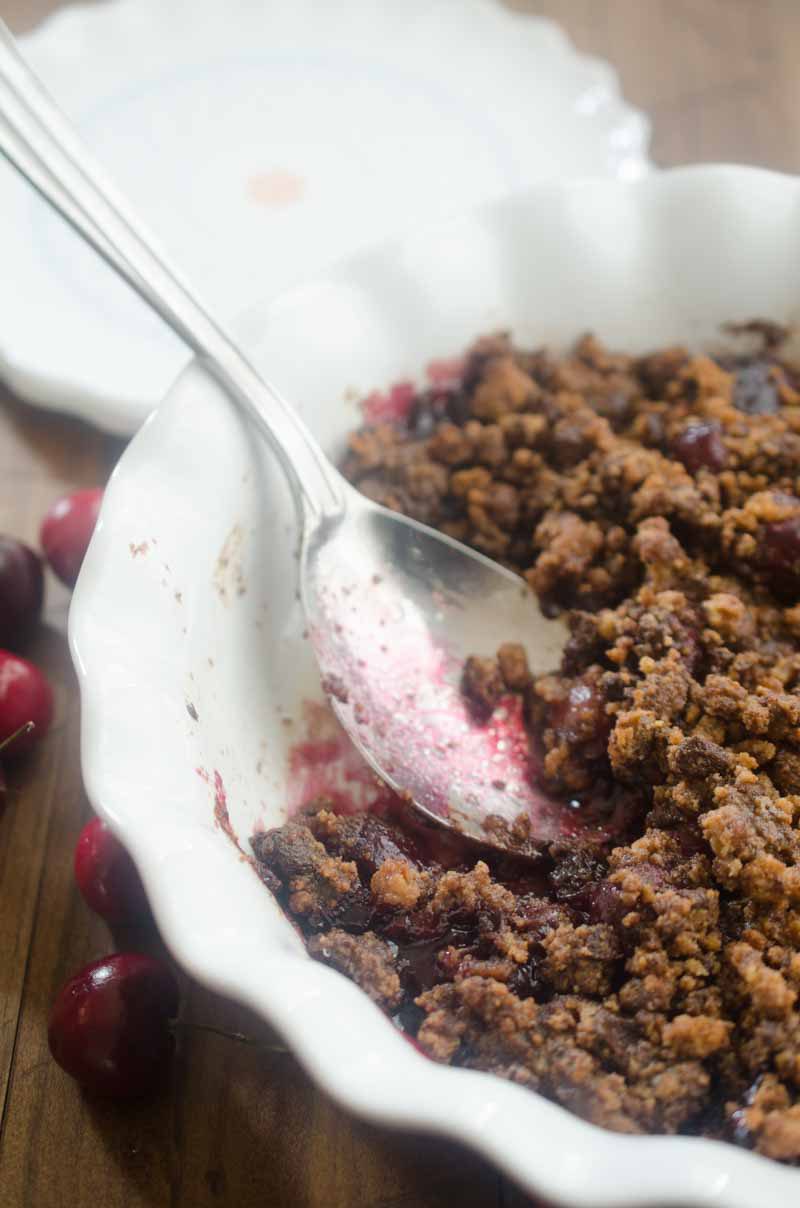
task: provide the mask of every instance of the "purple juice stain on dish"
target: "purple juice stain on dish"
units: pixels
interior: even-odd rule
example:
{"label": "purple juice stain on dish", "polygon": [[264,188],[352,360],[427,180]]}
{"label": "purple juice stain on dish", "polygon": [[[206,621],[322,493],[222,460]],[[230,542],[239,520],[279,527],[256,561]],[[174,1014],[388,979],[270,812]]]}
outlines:
{"label": "purple juice stain on dish", "polygon": [[456,357],[431,360],[426,367],[426,377],[432,386],[445,387],[459,385],[462,381],[467,359],[464,355]]}
{"label": "purple juice stain on dish", "polygon": [[387,389],[371,391],[360,403],[364,424],[371,427],[382,424],[397,426],[408,426],[412,434],[420,437],[429,436],[438,421],[448,419],[452,397],[460,390],[466,359],[461,357],[432,360],[425,366],[425,376],[431,387],[426,391],[419,391],[412,380],[406,379],[398,380]]}
{"label": "purple juice stain on dish", "polygon": [[228,808],[228,795],[221,774],[216,768],[211,774],[202,766],[195,767],[195,772],[203,782],[213,789],[213,811],[214,823],[246,858],[250,858],[241,846],[238,836],[232,824]]}
{"label": "purple juice stain on dish", "polygon": [[416,389],[412,381],[404,380],[395,383],[385,391],[373,391],[362,400],[361,405],[364,422],[369,427],[382,424],[401,425],[406,421],[416,396]]}
{"label": "purple juice stain on dish", "polygon": [[380,780],[355,747],[328,705],[318,701],[304,701],[300,720],[302,737],[290,746],[288,756],[288,817],[305,812],[314,804],[323,801],[338,814],[353,814],[384,808],[389,798],[396,799],[396,795]]}
{"label": "purple juice stain on dish", "polygon": [[[409,600],[399,601],[380,576],[359,588],[359,608],[339,629],[325,623],[325,615],[343,616],[339,599],[351,589],[331,583],[321,593],[322,616],[310,632],[326,681],[346,685],[346,692],[333,693],[332,704],[342,722],[400,794],[456,829],[462,829],[461,820],[469,817],[468,834],[478,839],[473,819],[484,825],[481,841],[499,841],[500,830],[529,822],[531,843],[544,843],[565,835],[606,836],[626,814],[622,804],[600,786],[577,809],[542,788],[540,758],[526,726],[521,696],[505,694],[486,720],[476,719],[460,688],[462,662],[447,650],[446,638],[432,636],[421,611]],[[446,604],[438,600],[435,605],[445,616],[442,632],[446,632]]]}

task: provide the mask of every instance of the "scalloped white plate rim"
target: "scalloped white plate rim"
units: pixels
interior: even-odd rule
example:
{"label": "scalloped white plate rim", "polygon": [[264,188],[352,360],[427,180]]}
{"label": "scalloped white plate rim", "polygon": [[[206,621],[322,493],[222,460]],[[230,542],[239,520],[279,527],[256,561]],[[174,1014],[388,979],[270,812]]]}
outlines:
{"label": "scalloped white plate rim", "polygon": [[[189,368],[127,449],[113,475],[70,609],[69,638],[82,698],[82,764],[89,799],[131,850],[144,880],[162,936],[178,962],[200,982],[253,1008],[276,1028],[317,1083],[342,1106],[369,1121],[451,1137],[480,1152],[527,1189],[567,1208],[742,1208],[768,1201],[771,1208],[795,1206],[800,1188],[800,1172],[720,1142],[688,1137],[628,1137],[594,1127],[531,1091],[488,1074],[436,1065],[414,1052],[386,1018],[352,982],[307,957],[288,924],[278,939],[268,926],[262,927],[265,957],[257,960],[259,925],[246,908],[273,898],[213,830],[185,826],[162,813],[153,799],[158,790],[143,770],[141,785],[114,776],[109,758],[121,746],[147,753],[146,701],[156,699],[157,685],[139,682],[142,656],[150,671],[162,660],[169,670],[169,652],[133,651],[113,619],[101,638],[111,638],[111,651],[123,659],[110,674],[95,640],[102,619],[102,585],[108,554],[131,500],[125,493],[130,472],[148,469],[181,391],[198,386],[198,370]],[[542,190],[596,189],[632,200],[636,188],[678,200],[692,189],[739,200],[742,188],[782,197],[800,222],[800,180],[750,168],[709,165],[669,171],[634,185],[594,181],[542,185]],[[207,911],[210,886],[218,897],[238,900],[237,921]],[[302,288],[264,307],[264,323],[303,293]],[[351,268],[388,255],[384,246],[351,259]],[[260,318],[250,312],[241,328],[253,334]],[[352,1020],[352,1029],[330,1029],[331,1018]],[[131,711],[125,693],[139,692],[139,709]],[[503,202],[481,208],[483,217],[503,210]],[[392,242],[389,254],[401,254],[404,241]],[[348,272],[344,264],[334,274],[340,282]]]}
{"label": "scalloped white plate rim", "polygon": [[[601,60],[577,52],[558,25],[547,18],[519,13],[486,0],[469,0],[471,16],[489,22],[500,38],[513,31],[515,47],[528,41],[532,55],[558,56],[564,61],[564,120],[576,120],[567,109],[580,112],[596,131],[596,142],[606,147],[606,163],[578,166],[582,173],[601,171],[632,177],[648,172],[649,122],[621,98],[616,73]],[[33,405],[56,409],[79,417],[117,435],[131,435],[153,407],[150,397],[103,389],[96,374],[49,369],[47,342],[42,343],[41,363],[36,360],[30,338],[8,335],[8,323],[0,333],[0,375],[13,390]],[[74,58],[75,49],[108,42],[116,27],[140,28],[140,19],[134,20],[137,2],[141,8],[144,0],[113,0],[105,5],[76,4],[57,11],[20,40],[39,67],[61,72],[66,47]],[[43,281],[38,278],[32,299],[16,309],[17,316],[39,313],[33,303],[38,299],[52,330],[59,313],[56,302],[42,296]],[[324,264],[304,264],[302,270],[287,278],[285,269],[278,273],[281,288],[328,267],[343,250],[351,251],[352,233],[346,237],[347,248],[335,248]],[[104,316],[97,314],[97,340],[113,340],[116,356],[124,356],[124,334],[114,320],[104,327]],[[89,340],[93,308],[77,299],[78,324],[72,329],[80,345]],[[176,4],[167,12],[162,5],[150,6],[167,32],[193,6]],[[70,310],[69,277],[53,276],[53,289],[60,290],[62,315]],[[181,369],[177,353],[164,352],[164,385]],[[365,38],[367,47],[374,46],[380,9],[372,5]],[[454,0],[442,0],[428,5],[426,15],[444,13]],[[352,20],[363,0],[352,0],[345,6],[347,19]],[[302,23],[307,4],[292,9],[291,21]],[[51,352],[57,367],[63,360],[56,344]],[[553,170],[545,151],[544,175]],[[464,198],[464,207],[479,200],[477,196]],[[70,93],[59,98],[70,108]],[[109,369],[103,368],[101,379],[109,381]],[[279,11],[268,19],[284,21]],[[380,20],[390,25],[388,9]],[[135,346],[143,353],[147,347],[143,341]],[[381,236],[396,233],[386,227]],[[461,0],[461,22],[466,0]],[[87,349],[80,364],[86,363]]]}

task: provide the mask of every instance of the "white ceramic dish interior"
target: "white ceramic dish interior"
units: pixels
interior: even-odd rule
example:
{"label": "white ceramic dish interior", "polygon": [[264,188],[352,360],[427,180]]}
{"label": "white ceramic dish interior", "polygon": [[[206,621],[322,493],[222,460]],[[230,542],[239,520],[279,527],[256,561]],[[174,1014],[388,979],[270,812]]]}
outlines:
{"label": "white ceramic dish interior", "polygon": [[[648,122],[621,100],[615,74],[606,64],[577,54],[553,22],[511,12],[496,0],[268,0],[112,0],[66,8],[23,39],[23,50],[114,177],[218,315],[229,315],[323,269],[345,254],[437,216],[521,189],[542,177],[578,173],[631,177],[647,170]],[[133,433],[187,362],[184,349],[4,164],[0,164],[0,259],[0,372],[26,399],[80,415],[114,432]]]}
{"label": "white ceramic dish interior", "polygon": [[[439,1067],[418,1056],[354,984],[307,958],[290,924],[214,820],[214,798],[225,792],[233,828],[245,839],[257,825],[281,822],[289,799],[315,786],[290,775],[287,751],[307,734],[308,702],[322,699],[295,594],[293,515],[279,470],[209,381],[191,367],[129,447],[114,474],[73,601],[69,630],[83,697],[83,768],[90,799],[130,848],[141,870],[165,939],[180,962],[202,982],[257,1009],[277,1027],[319,1083],[345,1107],[376,1121],[451,1135],[479,1149],[527,1188],[573,1208],[642,1205],[790,1208],[800,1193],[800,1172],[701,1139],[625,1138],[594,1128],[528,1091],[485,1074]],[[751,169],[703,168],[652,176],[634,185],[601,181],[553,184],[419,233],[399,244],[365,254],[245,318],[239,330],[260,364],[301,410],[332,454],[359,417],[352,394],[421,373],[430,359],[460,352],[479,332],[509,326],[522,341],[564,343],[588,328],[622,349],[641,350],[681,340],[699,348],[719,342],[721,323],[759,316],[788,321],[800,319],[800,182]]]}

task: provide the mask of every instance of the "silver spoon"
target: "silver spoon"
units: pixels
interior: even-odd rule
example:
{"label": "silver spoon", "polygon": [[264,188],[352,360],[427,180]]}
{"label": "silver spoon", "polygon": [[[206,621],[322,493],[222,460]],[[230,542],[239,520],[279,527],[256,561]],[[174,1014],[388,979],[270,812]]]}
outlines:
{"label": "silver spoon", "polygon": [[327,692],[344,729],[377,773],[420,811],[474,839],[501,847],[509,845],[509,828],[519,818],[528,819],[532,844],[551,839],[562,832],[563,808],[538,789],[529,760],[518,697],[496,711],[488,724],[477,724],[458,686],[466,656],[493,653],[500,641],[522,642],[537,673],[557,666],[566,635],[562,624],[544,618],[522,579],[487,558],[415,522],[372,503],[354,490],[330,463],[293,408],[258,373],[218,323],[207,312],[103,174],[20,53],[9,31],[0,21],[0,151],[195,352],[199,362],[272,445],[291,485],[301,534],[300,586],[311,638]]}

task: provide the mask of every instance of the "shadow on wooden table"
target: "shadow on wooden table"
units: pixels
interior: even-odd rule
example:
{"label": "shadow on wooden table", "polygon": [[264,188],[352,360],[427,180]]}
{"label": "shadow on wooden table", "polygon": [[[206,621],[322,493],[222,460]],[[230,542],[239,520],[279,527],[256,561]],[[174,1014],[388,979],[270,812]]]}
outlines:
{"label": "shadow on wooden table", "polygon": [[123,439],[102,433],[73,418],[29,404],[0,387],[2,410],[0,417],[0,435],[3,444],[2,465],[5,472],[26,477],[35,468],[41,477],[46,477],[51,492],[57,490],[56,484],[63,482],[65,489],[74,489],[77,484],[98,485],[98,462],[109,467],[117,460],[126,443]]}
{"label": "shadow on wooden table", "polygon": [[[90,1126],[120,1169],[119,1184],[141,1197],[126,1203],[163,1205],[167,1182],[172,1200],[202,1208],[242,1207],[259,1204],[277,1208],[397,1208],[423,1203],[427,1206],[512,1204],[501,1196],[499,1176],[472,1154],[441,1140],[394,1134],[353,1122],[317,1090],[288,1053],[269,1051],[277,1038],[255,1016],[192,985],[171,1086],[154,1103],[124,1107],[86,1101]],[[223,1033],[243,1034],[255,1043],[230,1038]]]}

